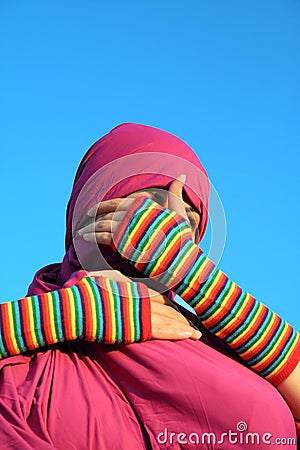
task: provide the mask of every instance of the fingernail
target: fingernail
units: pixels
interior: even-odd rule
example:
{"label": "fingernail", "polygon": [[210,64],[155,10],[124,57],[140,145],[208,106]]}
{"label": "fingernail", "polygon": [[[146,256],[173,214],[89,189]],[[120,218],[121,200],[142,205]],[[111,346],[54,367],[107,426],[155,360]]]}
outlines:
{"label": "fingernail", "polygon": [[190,337],[192,336],[193,332],[191,331],[184,331],[183,333],[182,331],[182,336],[185,337],[189,338]]}
{"label": "fingernail", "polygon": [[178,176],[177,179],[179,181],[184,184],[186,180],[186,174],[182,174]]}
{"label": "fingernail", "polygon": [[199,338],[203,335],[202,334],[199,330],[195,330],[194,335],[197,339],[201,339]]}
{"label": "fingernail", "polygon": [[82,237],[83,239],[90,242],[94,242],[95,241],[94,236],[93,234],[83,234]]}
{"label": "fingernail", "polygon": [[87,213],[88,216],[94,217],[99,205],[97,205],[97,204],[93,206]]}

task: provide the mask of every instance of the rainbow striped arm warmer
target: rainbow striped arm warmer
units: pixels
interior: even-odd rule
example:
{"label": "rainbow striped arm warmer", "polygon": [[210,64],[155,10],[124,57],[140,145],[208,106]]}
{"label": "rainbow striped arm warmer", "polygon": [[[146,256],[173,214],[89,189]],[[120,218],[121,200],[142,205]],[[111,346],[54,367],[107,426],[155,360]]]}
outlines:
{"label": "rainbow striped arm warmer", "polygon": [[155,277],[169,288],[172,289],[194,308],[199,318],[208,330],[227,342],[239,355],[249,367],[275,385],[282,383],[294,369],[300,360],[300,336],[290,325],[232,281],[208,259],[193,241],[189,225],[182,217],[171,211],[144,197],[139,197],[135,201],[125,217],[121,222],[113,236],[112,247],[138,269],[150,277]]}
{"label": "rainbow striped arm warmer", "polygon": [[83,279],[73,286],[55,291],[23,298],[21,300],[0,304],[0,359],[60,342],[79,339],[109,344],[118,343],[130,343],[138,341],[144,341],[151,338],[150,298],[147,287],[141,283],[129,282],[117,282],[105,277],[92,277]]}

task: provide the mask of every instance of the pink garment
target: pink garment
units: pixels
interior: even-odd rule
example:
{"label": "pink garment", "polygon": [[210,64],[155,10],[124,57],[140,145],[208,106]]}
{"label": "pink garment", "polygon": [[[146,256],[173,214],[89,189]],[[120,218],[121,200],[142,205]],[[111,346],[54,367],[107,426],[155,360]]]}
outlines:
{"label": "pink garment", "polygon": [[[249,448],[240,442],[247,432],[257,433],[252,449],[265,449],[270,444],[262,442],[263,438],[273,443],[276,438],[295,438],[295,426],[290,410],[275,388],[243,365],[227,345],[206,331],[197,319],[179,307],[204,333],[201,341],[186,340],[173,342],[156,340],[128,345],[101,345],[88,342],[68,342],[0,361],[0,449],[118,450],[167,449],[226,449]],[[94,144],[85,156],[77,172],[67,214],[66,255],[62,263],[48,266],[37,273],[29,289],[29,294],[46,292],[74,282],[84,275],[83,269],[104,264],[105,258],[111,266],[133,276],[141,276],[108,248],[93,248],[78,238],[76,231],[84,222],[88,209],[103,198],[124,196],[136,190],[152,186],[166,187],[171,180],[183,172],[187,174],[186,194],[202,215],[199,231],[202,237],[206,226],[209,185],[205,170],[191,149],[177,138],[163,131],[141,125],[125,124],[116,128]],[[276,445],[276,448],[297,448],[291,445]],[[221,439],[222,433],[227,433],[223,443],[213,443]],[[244,425],[248,428],[246,432],[241,431]],[[215,433],[209,436],[202,433]]]}

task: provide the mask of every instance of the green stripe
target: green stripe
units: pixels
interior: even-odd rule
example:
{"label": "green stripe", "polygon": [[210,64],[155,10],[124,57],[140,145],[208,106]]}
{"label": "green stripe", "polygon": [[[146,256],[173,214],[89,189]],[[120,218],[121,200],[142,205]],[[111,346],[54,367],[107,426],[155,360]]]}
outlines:
{"label": "green stripe", "polygon": [[35,327],[35,333],[36,339],[38,343],[38,346],[41,347],[45,345],[45,343],[41,330],[41,314],[39,304],[38,297],[39,296],[35,295],[31,297],[32,301]]}
{"label": "green stripe", "polygon": [[25,350],[25,345],[22,336],[20,322],[20,317],[19,306],[18,302],[14,301],[13,303],[12,301],[12,312],[14,328],[15,336],[19,352],[21,352]]}
{"label": "green stripe", "polygon": [[58,321],[59,319],[57,313],[55,305],[55,293],[53,292],[51,292],[51,296],[49,299],[50,302],[51,300],[52,305],[54,321],[54,325],[55,335],[55,341],[58,342],[59,342],[59,338]]}

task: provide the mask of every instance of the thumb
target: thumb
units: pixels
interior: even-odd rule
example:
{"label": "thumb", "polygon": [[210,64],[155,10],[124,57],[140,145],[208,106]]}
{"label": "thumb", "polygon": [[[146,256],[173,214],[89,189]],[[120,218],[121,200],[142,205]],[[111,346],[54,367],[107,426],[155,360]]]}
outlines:
{"label": "thumb", "polygon": [[170,184],[168,192],[168,207],[169,209],[174,211],[179,214],[187,220],[188,220],[182,196],[182,193],[184,185],[186,178],[186,174],[181,174],[183,175],[180,175]]}

